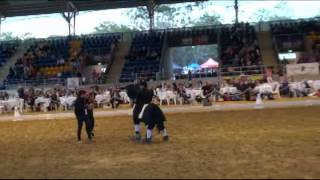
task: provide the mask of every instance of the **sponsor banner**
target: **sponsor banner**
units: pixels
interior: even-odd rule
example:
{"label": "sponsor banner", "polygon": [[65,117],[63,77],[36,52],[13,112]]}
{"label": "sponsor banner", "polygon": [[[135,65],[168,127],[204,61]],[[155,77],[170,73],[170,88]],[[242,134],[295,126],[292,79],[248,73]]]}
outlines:
{"label": "sponsor banner", "polygon": [[208,37],[206,36],[198,36],[200,37],[187,38],[183,38],[182,41],[182,45],[195,45],[208,44]]}
{"label": "sponsor banner", "polygon": [[319,63],[303,63],[301,64],[288,64],[286,67],[287,71],[287,75],[289,76],[302,75],[319,75]]}
{"label": "sponsor banner", "polygon": [[192,38],[183,38],[182,41],[182,45],[192,45]]}
{"label": "sponsor banner", "polygon": [[200,44],[207,44],[208,42],[208,37],[206,36],[201,36],[199,37],[193,38],[193,44],[199,45]]}
{"label": "sponsor banner", "polygon": [[79,78],[68,78],[67,81],[67,88],[70,89],[78,89],[79,87]]}

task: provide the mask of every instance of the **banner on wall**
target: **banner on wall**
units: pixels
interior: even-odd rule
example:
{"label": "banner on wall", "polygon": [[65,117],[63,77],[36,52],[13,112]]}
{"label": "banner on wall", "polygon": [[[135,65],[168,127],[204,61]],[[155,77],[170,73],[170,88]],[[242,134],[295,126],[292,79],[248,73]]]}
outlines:
{"label": "banner on wall", "polygon": [[287,75],[289,76],[302,75],[319,75],[319,63],[303,63],[301,64],[288,64],[286,67],[287,71]]}
{"label": "banner on wall", "polygon": [[67,81],[67,88],[70,89],[78,89],[79,87],[79,78],[68,78]]}
{"label": "banner on wall", "polygon": [[182,38],[181,43],[183,45],[197,45],[208,44],[209,41],[207,36],[201,36],[197,37],[192,37],[186,38]]}

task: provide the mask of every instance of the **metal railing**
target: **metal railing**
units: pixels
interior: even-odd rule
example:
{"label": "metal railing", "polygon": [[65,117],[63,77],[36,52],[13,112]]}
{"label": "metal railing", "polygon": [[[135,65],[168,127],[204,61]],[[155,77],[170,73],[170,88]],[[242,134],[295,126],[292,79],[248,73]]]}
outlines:
{"label": "metal railing", "polygon": [[[251,75],[260,75],[264,74],[266,69],[269,69],[278,68],[278,67],[271,65],[264,65],[260,66],[250,66],[226,67],[218,68],[214,70],[205,71],[200,71],[191,73],[191,78],[207,78],[221,76],[230,76]],[[145,72],[143,73],[138,73],[120,74],[121,78],[123,81],[148,77],[153,79],[156,80],[179,79],[187,79],[189,78],[188,74],[176,73],[175,73],[170,77],[165,77],[167,76],[163,73],[157,72],[159,73],[151,73]],[[150,76],[146,75],[150,73]]]}
{"label": "metal railing", "polygon": [[11,89],[19,87],[17,86],[22,86],[26,87],[30,86],[37,87],[47,87],[47,86],[59,84],[60,85],[66,85],[66,78],[50,78],[46,79],[40,79],[22,80],[14,80],[16,81],[10,80],[9,82],[5,82],[4,85],[4,87],[7,89]]}
{"label": "metal railing", "polygon": [[[144,78],[150,78],[154,81],[173,80],[184,80],[189,79],[189,74],[174,74],[168,78],[164,73],[156,72],[151,73],[141,73],[121,74],[114,77],[108,76],[107,79],[101,79],[95,82],[93,82],[86,78],[86,81],[82,82],[82,79],[80,79],[80,86],[89,86],[113,84],[121,85],[134,82],[134,80]],[[203,71],[195,72],[191,74],[191,79],[213,78],[217,78],[221,79],[224,77],[236,76],[245,75],[253,75],[251,76],[259,75],[263,75],[266,69],[273,68],[285,68],[280,66],[274,67],[276,66],[246,66],[244,67],[228,67],[218,68],[212,71],[207,72]],[[67,86],[67,78],[50,78],[48,79],[27,80],[19,81],[10,81],[10,83],[5,83],[4,85],[6,89],[13,89],[19,86],[30,87],[30,86],[35,87],[45,88],[50,87],[57,85],[63,86]],[[119,79],[114,82],[110,81],[110,79]]]}

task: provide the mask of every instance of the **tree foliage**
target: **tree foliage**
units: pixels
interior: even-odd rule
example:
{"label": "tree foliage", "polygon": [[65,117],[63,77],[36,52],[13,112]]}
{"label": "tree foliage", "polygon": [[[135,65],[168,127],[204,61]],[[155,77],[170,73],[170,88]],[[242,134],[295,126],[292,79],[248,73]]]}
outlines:
{"label": "tree foliage", "polygon": [[14,36],[12,32],[5,32],[1,34],[1,40],[8,41],[12,40],[16,40],[19,38],[16,36]]}
{"label": "tree foliage", "polygon": [[117,24],[113,22],[107,21],[105,21],[101,23],[96,27],[93,29],[95,29],[95,33],[104,33],[121,32],[129,32],[134,30],[138,30],[136,28],[121,24],[122,25]]}
{"label": "tree foliage", "polygon": [[196,26],[214,25],[218,25],[221,24],[222,20],[221,16],[216,14],[210,15],[206,12],[206,13],[201,16],[203,17],[200,17],[197,21],[193,22],[193,25]]}
{"label": "tree foliage", "polygon": [[[192,12],[195,10],[202,10],[212,2],[202,1],[201,2],[191,3],[187,3],[186,5],[182,6],[160,5],[155,8],[155,28],[158,29],[175,28],[179,27],[192,26],[199,26],[208,25],[221,24],[221,17],[213,12],[206,12],[201,16],[197,18],[192,18]],[[123,14],[129,17],[132,22],[137,28],[139,30],[147,30],[149,27],[149,17],[148,12],[146,7],[140,7],[128,10]]]}
{"label": "tree foliage", "polygon": [[135,26],[138,30],[147,30],[149,26],[149,19],[148,12],[146,7],[136,7],[138,8],[131,9],[124,12],[131,21]]}
{"label": "tree foliage", "polygon": [[4,41],[18,40],[22,40],[34,38],[30,32],[25,33],[19,36],[15,36],[12,32],[4,32],[1,34],[1,38],[0,39]]}
{"label": "tree foliage", "polygon": [[[290,8],[286,2],[281,1],[272,8],[274,9],[271,9],[261,8],[256,11],[251,18],[251,20],[256,22],[267,21],[285,20],[290,19],[294,16],[294,11]],[[285,14],[285,16],[283,15],[279,15],[281,14]]]}

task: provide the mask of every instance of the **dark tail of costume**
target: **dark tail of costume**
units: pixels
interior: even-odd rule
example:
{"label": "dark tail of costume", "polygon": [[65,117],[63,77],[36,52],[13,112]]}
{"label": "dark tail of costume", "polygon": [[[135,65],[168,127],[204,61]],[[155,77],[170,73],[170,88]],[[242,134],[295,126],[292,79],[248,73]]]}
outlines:
{"label": "dark tail of costume", "polygon": [[164,123],[166,120],[165,116],[162,110],[156,104],[150,103],[146,108],[143,114],[143,115],[142,119],[146,121],[145,122],[149,129],[153,129],[155,125],[156,126],[159,132],[163,130],[165,128]]}

